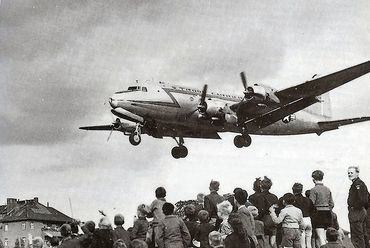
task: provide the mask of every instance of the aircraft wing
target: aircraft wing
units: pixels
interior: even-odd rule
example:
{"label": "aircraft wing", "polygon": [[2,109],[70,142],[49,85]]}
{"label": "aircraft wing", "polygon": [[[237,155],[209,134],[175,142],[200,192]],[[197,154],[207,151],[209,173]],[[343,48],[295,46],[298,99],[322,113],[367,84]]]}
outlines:
{"label": "aircraft wing", "polygon": [[89,126],[79,127],[79,129],[86,130],[96,130],[105,131],[109,131],[115,128],[114,127],[111,123],[111,125],[103,125],[93,126]]}
{"label": "aircraft wing", "polygon": [[318,122],[318,124],[322,132],[332,130],[337,129],[341,126],[353,124],[366,121],[370,121],[370,117],[357,117],[359,118],[341,119],[343,120],[328,121]]}
{"label": "aircraft wing", "polygon": [[315,79],[306,82],[298,85],[275,92],[275,94],[279,99],[282,104],[285,104],[301,98],[305,98],[314,96],[318,96],[327,92],[346,83],[359,77],[365,74],[370,72],[370,61],[365,62],[328,75]]}
{"label": "aircraft wing", "polygon": [[244,124],[249,131],[255,131],[265,127],[289,115],[305,108],[319,101],[317,97],[325,93],[350,81],[370,72],[370,61],[342,70],[317,79],[311,80],[301,84],[279,91],[275,92],[275,95],[280,99],[280,106],[273,109],[268,109],[264,112],[245,121]]}

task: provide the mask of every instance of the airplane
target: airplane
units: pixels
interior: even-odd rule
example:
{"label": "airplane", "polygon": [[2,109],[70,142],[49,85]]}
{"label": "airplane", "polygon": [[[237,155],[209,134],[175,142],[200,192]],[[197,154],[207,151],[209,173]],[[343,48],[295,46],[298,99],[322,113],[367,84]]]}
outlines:
{"label": "airplane", "polygon": [[[137,83],[126,90],[115,92],[109,99],[111,111],[117,118],[113,123],[106,125],[79,127],[84,130],[101,130],[110,131],[109,138],[113,131],[118,131],[129,136],[129,142],[135,146],[141,144],[141,135],[146,134],[155,138],[171,137],[178,143],[170,152],[175,159],[184,158],[188,155],[188,150],[184,143],[184,138],[221,139],[218,133],[227,132],[237,133],[234,139],[234,144],[237,148],[248,147],[252,142],[251,135],[293,135],[315,133],[320,136],[323,132],[334,130],[342,126],[370,120],[368,116],[346,119],[332,120],[329,91],[370,72],[370,61],[365,62],[325,76],[319,77],[315,74],[309,81],[281,90],[274,89],[266,85],[258,84],[248,85],[247,79],[244,72],[239,73],[245,93],[240,96],[229,94],[209,92],[207,84],[203,86],[203,90],[160,82],[154,85]],[[124,123],[121,119],[129,121]]]}

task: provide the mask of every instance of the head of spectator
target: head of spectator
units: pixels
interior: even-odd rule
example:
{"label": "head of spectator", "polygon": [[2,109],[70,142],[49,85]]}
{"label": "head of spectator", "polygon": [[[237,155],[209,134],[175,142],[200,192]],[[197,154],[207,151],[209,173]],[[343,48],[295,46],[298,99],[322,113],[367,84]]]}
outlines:
{"label": "head of spectator", "polygon": [[148,214],[150,211],[150,210],[149,206],[148,206],[144,204],[140,204],[137,209],[137,214],[138,218],[146,218]]}
{"label": "head of spectator", "polygon": [[257,217],[259,213],[257,207],[256,207],[252,205],[250,206],[247,207],[247,208],[250,212],[255,219]]}
{"label": "head of spectator", "polygon": [[305,193],[305,195],[308,199],[310,196],[311,191],[310,190],[306,190]]}
{"label": "head of spectator", "polygon": [[211,231],[213,232],[210,232],[208,236],[209,238],[209,243],[212,248],[219,248],[223,247],[223,240],[220,232],[216,231]]}
{"label": "head of spectator", "polygon": [[71,229],[71,233],[73,234],[70,234],[74,237],[78,236],[79,229],[78,222],[76,221],[74,221],[70,223]]}
{"label": "head of spectator", "polygon": [[263,192],[267,192],[271,189],[272,185],[272,183],[271,179],[265,176],[264,177],[261,181],[261,191]]}
{"label": "head of spectator", "polygon": [[211,181],[209,186],[209,190],[212,192],[217,192],[219,189],[220,183],[218,181],[212,180]]}
{"label": "head of spectator", "polygon": [[59,244],[59,238],[57,236],[53,236],[52,238],[51,236],[50,243],[51,247],[57,247]]}
{"label": "head of spectator", "polygon": [[155,190],[155,194],[157,199],[164,198],[166,197],[166,191],[164,187],[159,187]]}
{"label": "head of spectator", "polygon": [[323,180],[324,174],[321,170],[316,170],[312,172],[312,177],[313,181],[315,184],[321,182]]}
{"label": "head of spectator", "polygon": [[142,240],[138,239],[135,239],[131,241],[130,247],[133,248],[148,248],[148,246],[146,242]]}
{"label": "head of spectator", "polygon": [[174,206],[172,203],[166,202],[165,204],[164,202],[162,209],[163,213],[167,216],[169,215],[173,215],[175,207]]}
{"label": "head of spectator", "polygon": [[294,195],[298,195],[302,194],[303,189],[303,185],[300,183],[294,183],[293,188],[292,186],[292,191]]}
{"label": "head of spectator", "polygon": [[228,222],[230,225],[234,233],[238,235],[240,239],[245,240],[246,236],[245,230],[244,230],[242,221],[241,220],[239,214],[235,213],[231,213],[229,217]]}
{"label": "head of spectator", "polygon": [[196,215],[196,209],[194,205],[193,204],[189,204],[184,207],[184,211],[185,217],[189,220],[195,220],[197,216]]}
{"label": "head of spectator", "polygon": [[125,223],[124,216],[121,214],[116,214],[114,217],[114,224],[117,226],[121,226]]}
{"label": "head of spectator", "polygon": [[198,193],[197,196],[197,203],[200,204],[204,204],[204,200],[205,194],[203,193]]}
{"label": "head of spectator", "polygon": [[93,234],[95,230],[95,223],[92,221],[87,221],[81,228],[84,233],[87,234]]}
{"label": "head of spectator", "polygon": [[253,184],[253,189],[256,193],[260,193],[261,191],[261,178],[256,178],[255,182]]}
{"label": "head of spectator", "polygon": [[334,242],[338,240],[339,233],[338,232],[335,228],[329,227],[328,226],[326,233],[326,238],[328,242]]}
{"label": "head of spectator", "polygon": [[44,244],[44,242],[42,238],[40,237],[36,237],[32,239],[32,242],[33,248],[42,248]]}
{"label": "head of spectator", "polygon": [[72,231],[71,230],[71,226],[68,224],[63,224],[60,228],[60,230],[59,230],[62,237],[65,238],[71,236]]}
{"label": "head of spectator", "polygon": [[234,196],[235,198],[236,204],[238,207],[243,205],[247,202],[247,198],[248,196],[247,191],[242,189],[243,190],[238,190],[236,191]]}
{"label": "head of spectator", "polygon": [[242,188],[236,187],[237,188],[234,188],[233,192],[234,194],[238,191],[243,189]]}
{"label": "head of spectator", "polygon": [[285,194],[284,194],[283,198],[283,202],[286,207],[286,205],[290,205],[294,204],[295,200],[295,196],[291,193],[287,193]]}
{"label": "head of spectator", "polygon": [[359,176],[359,173],[360,171],[358,166],[349,166],[348,169],[348,178],[352,181],[356,180]]}
{"label": "head of spectator", "polygon": [[204,210],[200,210],[198,214],[198,218],[200,222],[201,223],[208,223],[210,219],[208,211]]}
{"label": "head of spectator", "polygon": [[121,239],[116,240],[113,244],[113,248],[127,248],[127,247],[123,240]]}
{"label": "head of spectator", "polygon": [[105,216],[101,218],[98,225],[99,227],[99,229],[112,229],[112,226],[108,218],[108,217]]}
{"label": "head of spectator", "polygon": [[229,201],[226,200],[222,202],[218,204],[217,203],[217,207],[218,213],[217,213],[219,218],[223,219],[227,219],[232,211],[233,207]]}

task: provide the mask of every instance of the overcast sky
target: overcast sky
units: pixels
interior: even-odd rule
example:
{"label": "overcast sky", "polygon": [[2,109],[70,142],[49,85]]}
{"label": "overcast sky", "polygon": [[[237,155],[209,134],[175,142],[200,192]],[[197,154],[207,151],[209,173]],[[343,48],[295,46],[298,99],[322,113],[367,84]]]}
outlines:
{"label": "overcast sky", "polygon": [[[106,143],[108,132],[83,132],[78,126],[106,124],[112,121],[108,105],[103,104],[113,92],[124,89],[136,81],[163,81],[201,88],[207,82],[211,91],[241,93],[240,71],[245,70],[249,81],[267,84],[279,89],[303,82],[316,74],[324,75],[369,60],[370,42],[370,6],[366,0],[358,1],[198,1],[41,1],[0,0],[0,147],[0,203],[5,203],[8,196],[22,199],[38,197],[42,203],[50,202],[51,206],[71,215],[68,199],[72,201],[74,218],[98,220],[98,209],[102,209],[111,215],[121,211],[128,220],[126,227],[130,226],[137,204],[150,203],[154,198],[154,188],[163,185],[168,189],[168,200],[174,202],[183,199],[194,199],[198,192],[207,192],[209,181],[214,178],[221,181],[221,193],[231,192],[234,187],[244,187],[250,194],[255,177],[266,175],[271,177],[274,183],[272,191],[279,196],[290,190],[294,182],[302,182],[307,190],[313,186],[310,175],[315,168],[325,171],[325,183],[332,189],[336,204],[335,208],[342,226],[348,228],[346,202],[347,193],[350,183],[346,176],[347,165],[360,165],[362,178],[370,186],[370,172],[368,157],[370,123],[361,123],[324,134],[320,137],[315,135],[262,137],[254,136],[252,147],[238,150],[233,144],[233,134],[222,134],[223,140],[185,140],[190,153],[186,159],[174,160],[169,153],[175,142],[169,138],[161,140],[143,135],[142,145],[135,147],[130,145],[126,136],[116,132]],[[334,117],[339,118],[370,116],[370,76],[366,75],[331,92]]]}

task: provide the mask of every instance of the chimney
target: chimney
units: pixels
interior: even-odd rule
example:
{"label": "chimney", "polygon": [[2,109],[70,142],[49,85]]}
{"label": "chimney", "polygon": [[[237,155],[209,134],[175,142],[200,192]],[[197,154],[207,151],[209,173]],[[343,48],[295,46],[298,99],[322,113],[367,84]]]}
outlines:
{"label": "chimney", "polygon": [[7,214],[17,206],[17,199],[15,198],[7,198]]}
{"label": "chimney", "polygon": [[38,197],[34,197],[34,202],[37,203],[38,203]]}
{"label": "chimney", "polygon": [[47,207],[49,207],[49,202],[47,202]]}

